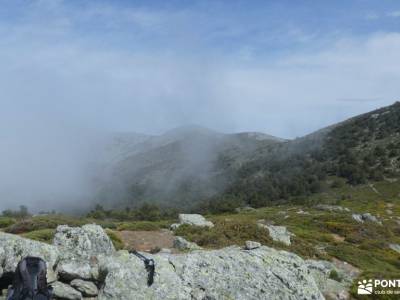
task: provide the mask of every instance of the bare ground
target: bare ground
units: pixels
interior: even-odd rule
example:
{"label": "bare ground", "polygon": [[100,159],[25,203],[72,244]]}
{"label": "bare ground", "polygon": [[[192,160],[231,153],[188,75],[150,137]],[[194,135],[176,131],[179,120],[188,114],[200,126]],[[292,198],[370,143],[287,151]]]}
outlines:
{"label": "bare ground", "polygon": [[174,236],[172,232],[168,230],[161,230],[157,231],[122,231],[118,232],[119,235],[124,244],[126,249],[134,249],[140,251],[150,252],[152,249],[159,248],[159,249],[164,248],[173,249],[173,244]]}

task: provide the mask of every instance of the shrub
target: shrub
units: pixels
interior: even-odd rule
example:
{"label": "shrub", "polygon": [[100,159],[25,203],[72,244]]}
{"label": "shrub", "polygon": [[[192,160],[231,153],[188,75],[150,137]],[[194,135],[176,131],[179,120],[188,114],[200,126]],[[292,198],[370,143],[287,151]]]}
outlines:
{"label": "shrub", "polygon": [[105,232],[106,232],[108,236],[111,240],[116,250],[119,250],[124,249],[124,244],[123,242],[117,234],[113,231],[109,229],[106,229]]}
{"label": "shrub", "polygon": [[4,228],[12,225],[16,223],[15,219],[8,217],[0,217],[0,228]]}
{"label": "shrub", "polygon": [[52,243],[54,237],[55,231],[54,229],[42,229],[34,231],[22,234],[22,237],[30,239],[37,241],[48,243]]}
{"label": "shrub", "polygon": [[333,271],[332,269],[329,275],[329,278],[334,280],[338,282],[341,282],[342,280],[342,279],[336,270],[333,269]]}

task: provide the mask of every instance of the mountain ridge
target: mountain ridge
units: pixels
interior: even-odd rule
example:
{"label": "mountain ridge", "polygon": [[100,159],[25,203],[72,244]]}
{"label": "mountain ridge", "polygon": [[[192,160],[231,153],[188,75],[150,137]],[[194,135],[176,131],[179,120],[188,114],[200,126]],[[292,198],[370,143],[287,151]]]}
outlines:
{"label": "mountain ridge", "polygon": [[[181,207],[195,207],[200,203],[219,202],[228,197],[235,204],[244,203],[259,206],[274,202],[308,195],[324,188],[326,176],[337,176],[343,178],[352,184],[362,183],[369,179],[389,176],[389,170],[379,161],[368,167],[351,157],[356,153],[365,160],[374,146],[385,145],[384,139],[388,139],[384,132],[390,132],[396,143],[398,139],[396,135],[400,130],[396,122],[400,123],[400,102],[396,103],[349,119],[318,130],[305,136],[292,140],[285,140],[261,133],[253,132],[243,132],[231,134],[225,134],[204,127],[193,125],[175,128],[157,136],[135,136],[137,143],[132,142],[122,157],[107,167],[112,178],[106,185],[110,196],[105,196],[103,188],[100,192],[103,198],[110,197],[109,205],[118,205],[135,206],[145,202]],[[359,140],[361,135],[365,141],[364,149],[361,155],[354,142]],[[397,176],[397,163],[394,172],[393,176]],[[368,135],[362,132],[370,127]],[[117,193],[112,185],[118,186]],[[384,151],[383,155],[390,155]]]}

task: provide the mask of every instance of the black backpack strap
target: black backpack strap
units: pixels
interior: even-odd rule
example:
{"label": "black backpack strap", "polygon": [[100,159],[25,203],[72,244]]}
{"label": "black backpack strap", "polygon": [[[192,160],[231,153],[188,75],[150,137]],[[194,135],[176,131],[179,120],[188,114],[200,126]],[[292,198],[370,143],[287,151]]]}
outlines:
{"label": "black backpack strap", "polygon": [[25,258],[18,263],[17,269],[21,280],[20,284],[22,284],[22,287],[18,290],[19,294],[18,296],[22,299],[30,297],[33,298],[34,293],[33,288],[33,283],[32,281],[28,270],[26,258]]}
{"label": "black backpack strap", "polygon": [[148,276],[147,281],[148,286],[150,286],[152,285],[154,281],[155,269],[155,263],[153,259],[149,259],[144,256],[135,250],[132,250],[128,252],[132,254],[133,254],[143,261],[145,265],[146,271],[148,272]]}

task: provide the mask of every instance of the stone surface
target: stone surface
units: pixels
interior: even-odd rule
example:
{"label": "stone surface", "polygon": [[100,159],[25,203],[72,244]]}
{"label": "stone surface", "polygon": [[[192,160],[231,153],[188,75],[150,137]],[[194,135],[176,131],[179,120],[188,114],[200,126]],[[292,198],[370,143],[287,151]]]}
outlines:
{"label": "stone surface", "polygon": [[350,212],[350,209],[341,206],[335,205],[330,205],[320,204],[315,207],[316,209],[328,211],[333,212]]}
{"label": "stone surface", "polygon": [[268,229],[269,234],[271,238],[275,241],[277,241],[285,244],[286,245],[290,245],[291,243],[291,236],[293,236],[293,234],[287,230],[288,229],[284,226],[267,225],[261,224],[257,224],[261,227]]}
{"label": "stone surface", "polygon": [[70,285],[77,290],[82,293],[83,296],[89,297],[93,297],[98,295],[98,289],[96,285],[93,282],[81,280],[82,279],[73,279],[75,280],[71,281]]}
{"label": "stone surface", "polygon": [[115,258],[105,257],[100,261],[101,272],[107,274],[104,288],[99,295],[99,299],[128,299],[134,297],[138,299],[241,299],[317,299],[324,299],[313,278],[309,273],[305,261],[296,255],[283,251],[279,251],[266,247],[261,247],[248,252],[237,247],[230,247],[219,250],[209,251],[197,251],[186,255],[153,256],[157,270],[154,284],[150,287],[146,286],[147,274],[143,264],[140,260],[121,250]]}
{"label": "stone surface", "polygon": [[70,227],[66,225],[62,225],[58,226],[54,237],[53,244],[60,249],[64,257],[80,257],[88,259],[92,256],[101,255],[99,254],[110,255],[116,251],[110,239],[100,226],[93,224],[89,224],[81,227]]}
{"label": "stone surface", "polygon": [[177,223],[174,223],[170,225],[170,230],[174,230],[173,231],[177,229],[181,224]]}
{"label": "stone surface", "polygon": [[[360,274],[359,270],[348,264],[340,261],[336,261],[336,263],[325,261],[307,260],[306,262],[308,270],[313,277],[320,290],[327,299],[334,300],[343,300],[350,299],[349,289],[353,281]],[[331,272],[335,271],[337,273],[340,279],[340,281],[335,280],[330,278]]]}
{"label": "stone surface", "polygon": [[57,281],[52,284],[53,290],[53,296],[59,299],[74,300],[78,300],[82,299],[82,295],[81,293],[70,286],[61,282]]}
{"label": "stone surface", "polygon": [[400,253],[400,245],[398,244],[389,244],[389,248],[392,249],[392,250],[397,252]]}
{"label": "stone surface", "polygon": [[53,269],[58,259],[59,255],[59,250],[54,246],[43,243],[36,242],[31,240],[22,238],[16,235],[9,234],[0,232],[0,264],[2,272],[14,272],[17,265],[19,261],[23,258],[27,256],[32,256],[39,257],[45,260],[47,265],[47,270],[48,276],[50,280],[55,277]]}
{"label": "stone surface", "polygon": [[176,237],[175,237],[173,245],[174,247],[175,248],[179,250],[198,250],[203,249],[195,243],[187,241],[187,240],[182,237],[178,236]]}
{"label": "stone surface", "polygon": [[202,215],[196,214],[179,214],[179,220],[181,225],[184,224],[195,226],[204,227],[212,227],[215,225],[211,222],[206,220]]}
{"label": "stone surface", "polygon": [[258,242],[250,241],[246,241],[245,245],[245,249],[247,250],[251,250],[261,247],[261,244]]}
{"label": "stone surface", "polygon": [[99,277],[99,272],[97,264],[92,264],[88,261],[80,259],[82,258],[74,259],[73,258],[66,260],[60,261],[58,265],[56,270],[58,274],[62,279],[67,281],[75,279],[93,280],[97,280]]}
{"label": "stone surface", "polygon": [[[89,299],[97,294],[99,300],[118,299],[190,299],[194,300],[215,299],[236,299],[240,300],[265,299],[283,299],[298,300],[309,299],[320,300],[324,299],[323,294],[331,299],[342,299],[346,297],[350,280],[359,273],[353,271],[348,264],[341,262],[306,261],[295,254],[270,248],[251,241],[246,242],[249,250],[236,246],[211,251],[201,250],[183,254],[153,255],[146,253],[146,257],[154,259],[156,268],[153,286],[147,286],[148,273],[142,260],[126,251],[115,251],[109,247],[104,235],[95,229],[96,234],[89,236],[87,227],[83,230],[68,227],[63,229],[57,243],[58,247],[28,240],[12,235],[0,233],[0,259],[1,267],[12,272],[20,258],[27,253],[43,257],[48,261],[48,266],[54,267],[60,281],[53,282],[54,294],[57,299]],[[330,273],[334,268],[343,280],[338,282],[329,277]],[[78,249],[70,249],[74,240]]]}
{"label": "stone surface", "polygon": [[377,224],[382,225],[382,222],[377,219],[378,218],[369,213],[365,213],[363,214],[352,214],[352,218],[356,221],[362,223],[364,223],[366,221],[372,222]]}

